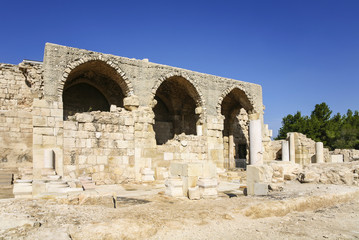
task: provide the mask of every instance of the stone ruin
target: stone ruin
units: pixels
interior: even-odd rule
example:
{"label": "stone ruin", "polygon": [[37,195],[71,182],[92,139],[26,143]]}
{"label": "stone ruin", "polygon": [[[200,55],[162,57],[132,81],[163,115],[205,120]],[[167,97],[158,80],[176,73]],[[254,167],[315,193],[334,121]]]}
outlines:
{"label": "stone ruin", "polygon": [[[258,167],[251,176],[258,176],[247,183],[253,183],[249,193],[254,193],[254,188],[264,191],[263,182],[268,182],[257,171],[262,171],[262,164],[283,157],[284,162],[305,164],[316,155],[316,161],[328,161],[328,151],[318,144],[316,152],[296,133],[290,134],[289,141],[271,141],[271,131],[263,122],[262,90],[260,85],[191,71],[150,62],[146,59],[138,60],[47,43],[45,47],[43,62],[25,60],[18,65],[0,64],[0,169],[13,173],[17,184],[14,189],[18,196],[30,196],[46,192],[61,192],[76,191],[82,188],[93,188],[94,184],[120,184],[126,182],[147,182],[166,179],[167,193],[172,196],[189,195],[193,198],[216,196],[217,174],[236,168],[245,168],[248,163]],[[284,179],[284,173],[271,172],[275,175],[280,175],[279,179]],[[350,155],[346,151],[344,161]],[[335,155],[343,153],[338,150]]]}

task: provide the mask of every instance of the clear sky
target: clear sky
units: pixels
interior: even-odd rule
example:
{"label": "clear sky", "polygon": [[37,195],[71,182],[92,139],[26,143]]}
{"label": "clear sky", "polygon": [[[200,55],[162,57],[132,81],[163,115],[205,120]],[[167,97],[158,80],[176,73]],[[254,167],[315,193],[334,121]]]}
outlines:
{"label": "clear sky", "polygon": [[164,64],[259,84],[263,86],[263,98],[266,108],[264,118],[276,135],[280,127],[282,117],[294,113],[298,110],[307,115],[312,111],[317,103],[326,102],[334,112],[346,113],[347,109],[359,110],[359,0],[261,0],[213,1],[208,0],[154,1],[92,1],[68,0],[56,1],[23,1],[2,1],[0,9],[0,62],[18,64],[24,59],[42,60],[45,42],[49,42],[137,59],[148,58],[152,62]]}

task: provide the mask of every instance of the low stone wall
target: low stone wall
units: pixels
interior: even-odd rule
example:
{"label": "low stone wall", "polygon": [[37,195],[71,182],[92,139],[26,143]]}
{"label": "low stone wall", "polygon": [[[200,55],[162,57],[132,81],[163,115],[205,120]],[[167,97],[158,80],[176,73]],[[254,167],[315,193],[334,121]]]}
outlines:
{"label": "low stone wall", "polygon": [[153,162],[153,166],[158,167],[169,167],[171,161],[181,162],[185,162],[187,163],[192,162],[196,162],[207,159],[207,150],[206,137],[202,136],[188,135],[181,134],[174,137],[174,139],[170,140],[165,144],[157,146],[157,156]]}
{"label": "low stone wall", "polygon": [[91,176],[97,184],[102,184],[119,183],[127,179],[134,179],[134,131],[134,119],[132,113],[121,108],[118,108],[111,112],[101,112],[79,113],[72,117],[70,117],[68,121],[64,121],[64,175],[73,178],[77,178],[81,176]]}
{"label": "low stone wall", "polygon": [[312,164],[304,167],[302,172],[298,176],[299,181],[306,183],[315,182],[313,183],[334,184],[357,185],[359,185],[359,181],[358,177],[359,171],[359,162],[352,162],[350,163],[332,163]]}
{"label": "low stone wall", "polygon": [[344,162],[359,161],[359,150],[355,149],[336,149],[330,154],[340,155],[338,154],[343,155],[343,158]]}
{"label": "low stone wall", "polygon": [[282,141],[285,141],[283,140],[274,140],[276,141],[272,141],[264,142],[263,145],[265,152],[264,150],[263,158],[265,161],[276,160],[281,160],[282,158],[282,149],[281,151],[282,145]]}

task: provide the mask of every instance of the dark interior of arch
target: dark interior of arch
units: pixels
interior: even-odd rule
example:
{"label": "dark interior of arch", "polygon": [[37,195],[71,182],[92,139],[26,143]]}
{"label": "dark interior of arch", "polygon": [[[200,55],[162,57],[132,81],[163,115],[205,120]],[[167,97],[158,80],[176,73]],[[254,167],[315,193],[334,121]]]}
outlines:
{"label": "dark interior of arch", "polygon": [[119,75],[116,70],[101,61],[90,61],[75,68],[69,75],[65,84],[63,92],[64,116],[64,121],[70,116],[80,112],[93,111],[109,111],[111,105],[115,105],[119,107],[123,107],[123,99],[125,95],[121,86],[125,84],[123,79]]}
{"label": "dark interior of arch", "polygon": [[110,106],[105,97],[99,90],[92,86],[86,83],[80,83],[75,85],[74,85],[69,88],[65,91],[63,96],[64,102],[64,116],[68,117],[76,113],[92,111],[110,111]]}
{"label": "dark interior of arch", "polygon": [[225,117],[224,124],[223,134],[224,150],[224,160],[230,158],[230,145],[229,143],[231,135],[233,137],[234,147],[233,151],[234,159],[236,167],[240,167],[244,159],[246,159],[248,151],[248,132],[246,128],[244,128],[245,122],[248,117],[248,112],[254,109],[247,97],[245,93],[239,89],[235,88],[223,99],[221,107],[221,114]]}
{"label": "dark interior of arch", "polygon": [[153,109],[155,116],[154,130],[156,135],[156,141],[158,145],[164,144],[175,136],[183,133],[187,135],[196,135],[196,126],[199,116],[195,114],[196,103],[199,99],[197,92],[192,84],[182,77],[173,77],[164,81],[156,91],[155,99],[157,103]]}

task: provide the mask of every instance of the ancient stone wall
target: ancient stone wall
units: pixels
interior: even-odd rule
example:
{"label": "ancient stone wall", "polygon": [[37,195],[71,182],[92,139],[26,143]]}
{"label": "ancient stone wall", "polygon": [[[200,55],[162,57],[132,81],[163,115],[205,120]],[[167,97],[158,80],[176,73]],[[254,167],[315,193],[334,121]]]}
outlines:
{"label": "ancient stone wall", "polygon": [[[312,163],[316,163],[316,158],[315,141],[307,137],[303,134],[299,133],[294,133],[295,147],[295,162],[302,165],[306,165]],[[324,162],[331,162],[331,160],[328,148],[324,148],[323,152]]]}
{"label": "ancient stone wall", "polygon": [[120,183],[127,179],[135,179],[133,167],[134,167],[134,118],[132,113],[122,108],[113,107],[111,112],[101,112],[77,113],[64,122],[64,175],[74,179],[83,176],[90,176],[98,184]]}
{"label": "ancient stone wall", "polygon": [[43,64],[31,61],[25,61],[18,66],[0,64],[0,122],[4,124],[0,128],[0,159],[6,164],[32,163],[34,179],[41,179],[47,171],[43,172],[45,153],[54,152],[56,174],[68,178],[76,178],[84,175],[92,177],[98,183],[118,183],[128,180],[141,181],[141,172],[149,169],[168,168],[170,161],[188,162],[199,161],[210,161],[222,168],[235,167],[235,160],[239,158],[248,158],[249,132],[248,133],[249,115],[256,113],[263,123],[262,89],[260,85],[200,73],[141,60],[132,59],[52,44],[46,44]]}
{"label": "ancient stone wall", "polygon": [[0,64],[0,167],[6,168],[9,167],[26,167],[31,166],[32,158],[32,135],[33,131],[32,124],[32,106],[33,98],[41,96],[42,92],[42,66],[38,64],[21,63],[19,66],[7,64]]}
{"label": "ancient stone wall", "polygon": [[282,160],[282,141],[285,141],[283,140],[275,140],[273,141],[269,141],[265,142],[264,147],[265,151],[264,152],[264,159],[265,161],[278,160]]}

